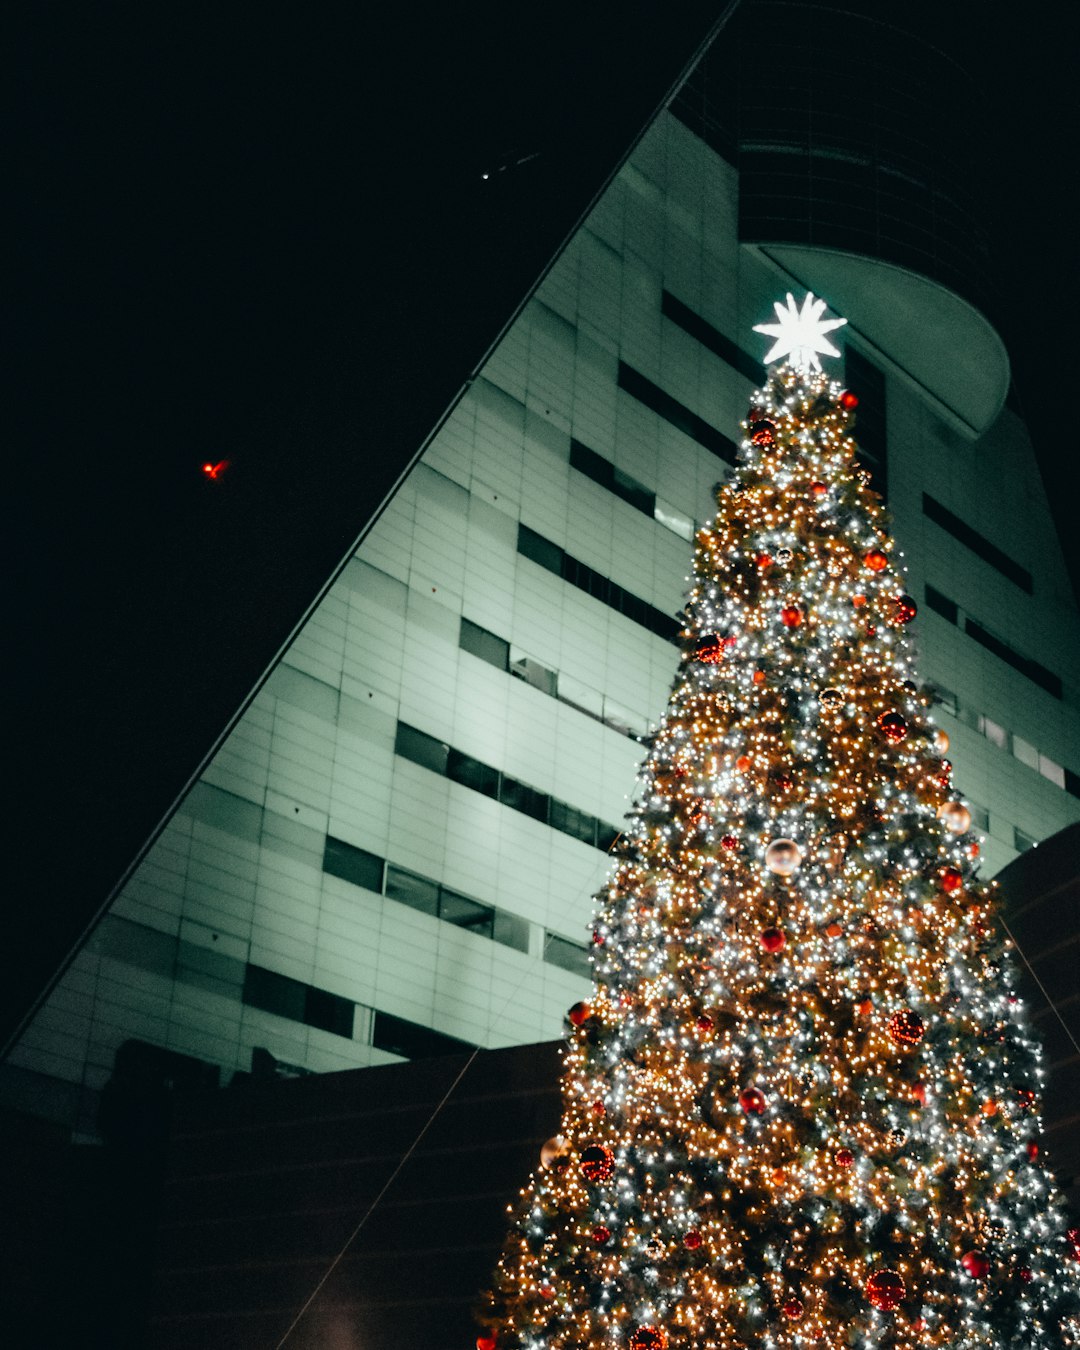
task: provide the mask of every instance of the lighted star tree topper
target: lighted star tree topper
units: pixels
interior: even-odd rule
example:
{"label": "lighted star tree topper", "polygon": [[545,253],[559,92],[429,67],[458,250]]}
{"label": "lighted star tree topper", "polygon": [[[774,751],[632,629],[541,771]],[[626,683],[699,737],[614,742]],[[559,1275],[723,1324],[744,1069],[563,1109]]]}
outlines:
{"label": "lighted star tree topper", "polygon": [[684,615],[681,662],[594,920],[592,997],[570,1010],[561,1126],[521,1196],[483,1313],[479,1350],[990,1350],[1061,1350],[1080,1341],[1079,1230],[1070,1228],[1039,1147],[1039,1053],[1015,991],[1014,955],[994,919],[995,888],[976,879],[979,849],[968,809],[951,784],[947,736],[932,723],[932,692],[918,683],[908,628],[917,606],[905,591],[886,514],[856,456],[851,430],[856,398],[820,371],[819,354],[838,354],[825,335],[839,326],[810,295],[799,310],[791,295],[763,331],[777,339],[768,359],[788,357],[751,401],[738,469],[718,491],[719,514],[697,534],[694,581]]}

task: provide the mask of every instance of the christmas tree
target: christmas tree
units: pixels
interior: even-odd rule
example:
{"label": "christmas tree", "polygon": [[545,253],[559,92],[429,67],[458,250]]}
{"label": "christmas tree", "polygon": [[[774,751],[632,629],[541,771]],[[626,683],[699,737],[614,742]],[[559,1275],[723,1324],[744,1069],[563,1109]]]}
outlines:
{"label": "christmas tree", "polygon": [[908,627],[917,605],[905,592],[886,515],[851,436],[856,399],[821,371],[818,352],[839,355],[825,334],[845,321],[823,319],[824,303],[808,295],[800,311],[790,294],[767,331],[777,339],[766,361],[785,357],[750,406],[738,469],[718,491],[719,514],[699,532],[679,667],[666,713],[640,773],[635,803],[595,917],[592,997],[570,1010],[561,1126],[522,1195],[483,1315],[479,1350],[735,1350],[747,1347],[1046,1348],[1080,1342],[1079,1230],[1071,1229],[1039,1149],[1039,1053],[1015,990],[1014,956],[994,917],[994,887],[977,880],[979,844],[950,778],[947,738],[930,717],[932,693],[917,681]]}

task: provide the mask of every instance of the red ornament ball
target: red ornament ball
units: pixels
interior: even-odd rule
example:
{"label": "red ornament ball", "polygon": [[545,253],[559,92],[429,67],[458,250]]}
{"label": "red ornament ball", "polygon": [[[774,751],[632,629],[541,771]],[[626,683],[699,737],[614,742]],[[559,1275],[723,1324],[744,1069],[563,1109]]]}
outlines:
{"label": "red ornament ball", "polygon": [[903,1009],[893,1014],[888,1023],[888,1032],[893,1041],[899,1044],[914,1045],[920,1042],[925,1032],[925,1025],[923,1020],[917,1013],[910,1009]]}
{"label": "red ornament ball", "polygon": [[1080,1261],[1080,1226],[1069,1228],[1066,1232],[1066,1238],[1071,1248],[1073,1256]]}
{"label": "red ornament ball", "polygon": [[594,1243],[598,1245],[604,1245],[609,1241],[612,1235],[610,1229],[604,1225],[598,1225],[592,1229],[591,1237]]}
{"label": "red ornament ball", "polygon": [[798,627],[802,624],[803,618],[802,612],[796,605],[787,605],[782,608],[780,612],[781,623],[790,630]]}
{"label": "red ornament ball", "polygon": [[598,1145],[592,1145],[585,1148],[582,1152],[580,1162],[580,1170],[586,1181],[595,1184],[608,1180],[612,1176],[614,1169],[614,1155],[608,1148]]}
{"label": "red ornament ball", "polygon": [[769,447],[775,444],[776,438],[776,428],[774,423],[766,418],[753,422],[750,426],[750,439],[756,446]]}
{"label": "red ornament ball", "polygon": [[721,839],[721,847],[728,851],[734,851],[738,846],[738,839],[734,836],[730,834],[726,834]]}
{"label": "red ornament ball", "polygon": [[852,1151],[846,1148],[840,1148],[834,1156],[836,1164],[842,1168],[850,1168],[854,1162],[854,1155]]}
{"label": "red ornament ball", "polygon": [[630,1350],[666,1350],[667,1342],[666,1333],[660,1328],[652,1326],[641,1326],[634,1331],[629,1340]]}
{"label": "red ornament ball", "polygon": [[824,496],[828,490],[827,485],[822,482],[816,481],[810,484],[810,490],[813,496],[820,498]]}
{"label": "red ornament ball", "polygon": [[848,410],[852,410],[858,406],[859,400],[857,395],[849,390],[845,390],[840,396],[840,406]]}
{"label": "red ornament ball", "polygon": [[577,1027],[581,1026],[593,1016],[592,1010],[590,1004],[586,1001],[581,1001],[571,1006],[567,1014],[568,1019],[573,1026]]}
{"label": "red ornament ball", "polygon": [[1027,1156],[1030,1162],[1034,1162],[1038,1159],[1040,1151],[1039,1144],[1033,1140],[1028,1142],[1026,1149]]}
{"label": "red ornament ball", "polygon": [[804,1310],[804,1306],[800,1299],[794,1297],[787,1300],[783,1306],[783,1311],[788,1320],[797,1321],[803,1316]]}
{"label": "red ornament ball", "polygon": [[902,594],[892,601],[892,623],[899,625],[909,623],[917,616],[918,610],[917,603],[910,595]]}
{"label": "red ornament ball", "polygon": [[684,1246],[690,1250],[694,1250],[699,1249],[702,1245],[703,1240],[700,1231],[696,1229],[691,1229],[684,1235],[683,1242]]}
{"label": "red ornament ball", "polygon": [[706,1033],[714,1029],[715,1024],[712,1018],[706,1014],[701,1014],[696,1020],[696,1025],[699,1030]]}
{"label": "red ornament ball", "polygon": [[768,553],[762,552],[757,555],[755,560],[758,568],[763,570],[771,565],[773,560]]}
{"label": "red ornament ball", "polygon": [[972,1279],[981,1280],[986,1277],[990,1269],[990,1260],[984,1252],[977,1250],[973,1250],[966,1253],[961,1259],[961,1264],[966,1272]]}
{"label": "red ornament ball", "polygon": [[927,1101],[928,1093],[926,1082],[918,1081],[912,1086],[912,1098],[921,1106],[925,1106]]}
{"label": "red ornament ball", "polygon": [[480,1335],[476,1340],[476,1350],[496,1350],[497,1344],[496,1338],[492,1336]]}
{"label": "red ornament ball", "polygon": [[758,1088],[748,1087],[741,1092],[738,1099],[740,1107],[745,1114],[759,1116],[763,1114],[766,1108],[766,1100],[764,1095]]}
{"label": "red ornament ball", "polygon": [[906,719],[899,713],[892,711],[881,714],[877,719],[877,726],[886,740],[892,744],[898,744],[904,740],[908,733],[908,725]]}
{"label": "red ornament ball", "polygon": [[940,881],[942,890],[951,895],[963,885],[963,878],[961,873],[958,869],[951,867],[945,867],[940,874]]}
{"label": "red ornament ball", "polygon": [[1018,1270],[1018,1275],[1021,1281],[1026,1284],[1030,1283],[1033,1278],[1033,1271],[1028,1267],[1020,1267]]}
{"label": "red ornament ball", "polygon": [[717,664],[723,659],[724,645],[721,639],[714,634],[704,635],[698,642],[694,654],[694,659],[705,664]]}
{"label": "red ornament ball", "polygon": [[866,1297],[873,1307],[881,1311],[895,1311],[906,1295],[906,1288],[900,1274],[891,1270],[880,1270],[873,1273],[867,1281],[865,1288]]}
{"label": "red ornament ball", "polygon": [[888,564],[888,559],[886,554],[882,550],[875,549],[867,552],[864,556],[863,560],[866,567],[873,572],[879,572],[885,568]]}
{"label": "red ornament ball", "polygon": [[786,937],[782,929],[775,927],[767,927],[760,935],[761,944],[766,952],[773,953],[780,951],[785,946]]}

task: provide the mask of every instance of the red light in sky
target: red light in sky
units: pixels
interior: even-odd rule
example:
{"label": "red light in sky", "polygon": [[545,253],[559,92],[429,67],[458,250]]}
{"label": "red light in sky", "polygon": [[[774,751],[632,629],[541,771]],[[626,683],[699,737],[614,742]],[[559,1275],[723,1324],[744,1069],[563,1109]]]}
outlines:
{"label": "red light in sky", "polygon": [[202,466],[202,472],[205,478],[209,480],[217,480],[225,471],[229,466],[229,460],[223,460],[216,463],[206,462]]}

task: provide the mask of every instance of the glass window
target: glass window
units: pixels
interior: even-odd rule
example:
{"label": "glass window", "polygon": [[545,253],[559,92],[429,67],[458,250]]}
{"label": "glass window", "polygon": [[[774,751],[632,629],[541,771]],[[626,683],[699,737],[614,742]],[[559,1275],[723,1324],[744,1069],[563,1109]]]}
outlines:
{"label": "glass window", "polygon": [[286,976],[249,964],[246,971],[241,1000],[246,1004],[298,1022],[304,1023],[308,988],[306,984]]}
{"label": "glass window", "polygon": [[959,702],[957,694],[940,686],[935,689],[934,696],[935,703],[947,712],[955,716],[959,713]]}
{"label": "glass window", "polygon": [[353,1022],[355,1006],[352,1001],[314,987],[308,987],[306,996],[304,1020],[306,1024],[349,1039],[353,1037]]}
{"label": "glass window", "polygon": [[385,893],[387,897],[425,914],[436,916],[438,912],[438,898],[439,888],[437,883],[427,878],[388,863],[386,870],[386,880]]}
{"label": "glass window", "polygon": [[612,465],[612,491],[640,511],[651,517],[654,513],[655,495],[636,480],[616,467]]}
{"label": "glass window", "polygon": [[984,715],[980,717],[979,729],[986,738],[1000,748],[1007,749],[1009,741],[1009,734],[1004,728]]}
{"label": "glass window", "polygon": [[596,846],[605,852],[609,852],[621,834],[621,830],[615,826],[597,820],[597,827]]}
{"label": "glass window", "polygon": [[1059,787],[1064,789],[1066,785],[1065,771],[1063,767],[1044,755],[1040,753],[1039,758],[1039,770],[1041,774]]}
{"label": "glass window", "polygon": [[499,771],[457,750],[451,748],[448,755],[446,773],[451,780],[493,798],[498,797]]}
{"label": "glass window", "polygon": [[325,842],[322,870],[343,880],[377,893],[381,893],[383,877],[383,860],[375,855],[327,835]]}
{"label": "glass window", "polygon": [[496,909],[492,936],[495,941],[519,951],[528,953],[530,944],[530,923],[518,916]]}
{"label": "glass window", "polygon": [[609,489],[613,487],[614,466],[607,460],[578,441],[571,439],[569,463],[572,467],[602,486]]}
{"label": "glass window", "polygon": [[491,938],[493,930],[494,909],[468,897],[442,887],[439,892],[439,918],[456,926],[467,929],[481,936]]}
{"label": "glass window", "polygon": [[501,779],[499,791],[499,799],[502,804],[542,822],[547,822],[549,810],[549,796],[504,774]]}
{"label": "glass window", "polygon": [[929,584],[928,583],[925,588],[925,594],[926,604],[933,610],[953,624],[958,624],[958,605]]}
{"label": "glass window", "polygon": [[446,774],[449,749],[447,744],[400,721],[397,726],[395,751],[400,756],[440,774]]}
{"label": "glass window", "polygon": [[563,550],[523,524],[519,524],[517,549],[519,553],[559,576],[563,574]]}
{"label": "glass window", "polygon": [[518,653],[516,649],[512,649],[510,659],[510,673],[543,693],[553,697],[558,697],[558,676],[556,672],[547,668],[537,661]]}
{"label": "glass window", "polygon": [[654,503],[654,518],[666,528],[670,530],[684,540],[692,541],[694,532],[694,524],[693,520],[657,497]]}
{"label": "glass window", "polygon": [[546,936],[544,957],[547,962],[570,972],[588,978],[591,973],[588,950],[584,945],[572,942],[549,932]]}
{"label": "glass window", "polygon": [[1039,766],[1039,754],[1035,747],[1019,736],[1014,735],[1012,739],[1013,747],[1013,753],[1020,761],[1037,770]]}
{"label": "glass window", "polygon": [[503,671],[509,669],[509,643],[483,628],[471,622],[463,616],[461,620],[459,642],[461,648]]}
{"label": "glass window", "polygon": [[973,824],[975,828],[984,832],[989,832],[990,826],[990,822],[988,810],[983,807],[970,802],[970,807]]}
{"label": "glass window", "polygon": [[1013,833],[1014,837],[1014,846],[1018,851],[1024,852],[1038,845],[1036,840],[1018,827],[1014,827]]}
{"label": "glass window", "polygon": [[550,806],[549,823],[553,828],[589,844],[595,844],[597,823],[596,818],[565,803],[552,799]]}
{"label": "glass window", "polygon": [[475,1048],[470,1043],[376,1009],[373,1020],[372,1033],[372,1044],[375,1048],[410,1059],[418,1059],[466,1052]]}

